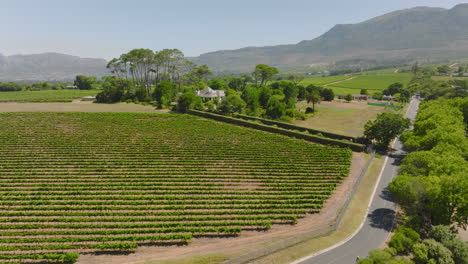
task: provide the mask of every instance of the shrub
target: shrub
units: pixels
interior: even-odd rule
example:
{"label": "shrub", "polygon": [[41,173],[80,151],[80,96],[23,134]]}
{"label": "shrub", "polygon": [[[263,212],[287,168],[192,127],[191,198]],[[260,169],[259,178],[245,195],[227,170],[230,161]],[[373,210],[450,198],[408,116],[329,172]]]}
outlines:
{"label": "shrub", "polygon": [[226,97],[221,103],[219,107],[219,111],[224,114],[241,113],[243,113],[246,107],[246,103],[237,95],[232,94]]}
{"label": "shrub", "polygon": [[209,101],[205,103],[205,105],[208,111],[213,112],[215,109],[215,104],[211,101]]}
{"label": "shrub", "polygon": [[314,109],[310,107],[307,107],[305,113],[308,114],[314,113]]}
{"label": "shrub", "polygon": [[351,102],[353,98],[351,94],[347,94],[344,98],[347,102]]}

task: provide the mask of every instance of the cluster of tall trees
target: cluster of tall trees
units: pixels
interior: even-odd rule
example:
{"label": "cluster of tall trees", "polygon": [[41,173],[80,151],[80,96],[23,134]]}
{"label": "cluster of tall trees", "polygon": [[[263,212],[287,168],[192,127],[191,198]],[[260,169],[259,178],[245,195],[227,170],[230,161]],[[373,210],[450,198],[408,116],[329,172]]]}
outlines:
{"label": "cluster of tall trees", "polygon": [[97,102],[109,103],[128,100],[149,102],[155,100],[160,106],[173,101],[177,93],[184,91],[184,88],[204,88],[203,81],[212,73],[206,65],[198,66],[187,60],[179,49],[166,49],[159,51],[153,51],[149,49],[135,49],[109,61],[107,67],[112,74],[112,76],[104,78],[102,86],[103,90],[97,97]]}

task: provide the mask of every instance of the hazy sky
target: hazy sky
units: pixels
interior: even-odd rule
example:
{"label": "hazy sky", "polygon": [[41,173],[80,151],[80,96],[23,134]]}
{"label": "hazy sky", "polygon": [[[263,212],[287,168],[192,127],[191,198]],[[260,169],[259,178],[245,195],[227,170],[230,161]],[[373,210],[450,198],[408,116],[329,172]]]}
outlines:
{"label": "hazy sky", "polygon": [[312,39],[324,33],[336,24],[355,23],[396,10],[418,6],[428,6],[450,8],[460,3],[468,3],[468,0],[347,0],[181,0],[0,0],[0,53],[5,55],[50,52],[57,52],[87,57],[98,57],[109,59],[134,48],[149,48],[155,50],[166,48],[179,48],[188,56],[195,56],[202,53],[224,49],[232,49],[245,47],[296,43],[305,39]]}

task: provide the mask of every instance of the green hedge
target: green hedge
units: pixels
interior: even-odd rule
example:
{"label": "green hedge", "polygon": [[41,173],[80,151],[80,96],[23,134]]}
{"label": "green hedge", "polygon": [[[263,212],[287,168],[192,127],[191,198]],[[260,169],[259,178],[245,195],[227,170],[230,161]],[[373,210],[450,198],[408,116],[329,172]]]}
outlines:
{"label": "green hedge", "polygon": [[356,152],[363,152],[365,149],[365,145],[356,143],[348,142],[343,141],[335,139],[310,134],[306,134],[282,128],[256,123],[251,122],[241,119],[217,114],[213,113],[195,110],[189,110],[187,113],[223,122],[260,130],[264,131],[302,139],[312,142],[318,143],[326,145],[333,145],[342,147],[346,147]]}

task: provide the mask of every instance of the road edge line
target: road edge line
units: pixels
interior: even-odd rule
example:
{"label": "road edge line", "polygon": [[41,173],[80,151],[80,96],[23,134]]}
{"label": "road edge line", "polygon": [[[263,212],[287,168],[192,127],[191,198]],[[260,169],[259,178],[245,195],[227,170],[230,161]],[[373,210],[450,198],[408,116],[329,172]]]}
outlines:
{"label": "road edge line", "polygon": [[[332,250],[346,243],[359,233],[363,227],[367,216],[374,198],[376,192],[381,180],[383,173],[388,161],[388,154],[385,158],[385,159],[384,163],[380,171],[378,179],[374,187],[373,192],[371,196],[367,206],[366,211],[360,225],[355,232],[354,232],[348,237],[344,240],[332,246],[304,257],[300,259],[290,263],[291,264],[297,264]],[[396,140],[396,138],[391,145],[393,146]]]}

